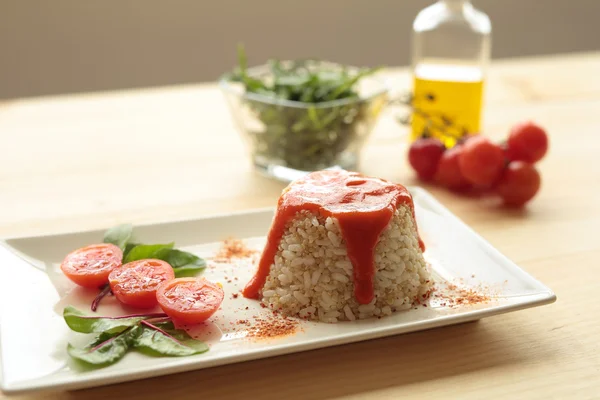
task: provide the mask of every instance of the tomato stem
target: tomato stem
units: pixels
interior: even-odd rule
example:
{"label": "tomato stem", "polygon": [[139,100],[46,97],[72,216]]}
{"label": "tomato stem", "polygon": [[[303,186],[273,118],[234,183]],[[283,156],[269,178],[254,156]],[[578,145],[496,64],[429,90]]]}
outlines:
{"label": "tomato stem", "polygon": [[108,294],[112,291],[109,284],[106,284],[101,291],[96,297],[93,301],[91,305],[91,311],[95,312],[97,309],[101,300]]}

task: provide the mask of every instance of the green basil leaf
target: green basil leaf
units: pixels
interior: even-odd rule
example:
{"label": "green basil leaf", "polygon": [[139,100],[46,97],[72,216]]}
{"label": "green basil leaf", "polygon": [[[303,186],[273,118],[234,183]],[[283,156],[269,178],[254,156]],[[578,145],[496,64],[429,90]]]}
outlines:
{"label": "green basil leaf", "polygon": [[165,334],[149,327],[143,326],[139,335],[134,339],[133,344],[134,347],[145,354],[157,356],[187,356],[202,353],[208,351],[209,347],[204,342],[198,341],[193,339],[183,332],[177,332],[177,338],[169,333]]}
{"label": "green basil leaf", "polygon": [[[328,100],[333,100],[339,97],[343,98],[348,97],[351,92],[348,92],[359,80],[366,76],[373,74],[381,68],[370,68],[368,69],[363,69],[354,76],[348,79],[344,82],[335,88],[328,96]],[[345,96],[339,96],[343,94]]]}
{"label": "green basil leaf", "polygon": [[206,264],[205,260],[191,253],[176,249],[172,249],[165,253],[161,259],[170,264],[174,270],[176,277],[183,277],[194,276],[205,268]]}
{"label": "green basil leaf", "polygon": [[167,251],[174,247],[174,242],[167,244],[154,244],[150,245],[140,244],[134,247],[129,251],[124,259],[123,263],[128,263],[133,261],[145,259],[163,259],[167,253]]}
{"label": "green basil leaf", "polygon": [[63,318],[71,330],[82,333],[99,333],[104,332],[109,334],[122,332],[128,328],[136,325],[147,317],[112,318],[89,316],[86,315],[72,306],[66,306],[63,312]]}
{"label": "green basil leaf", "polygon": [[127,243],[123,251],[123,260],[125,260],[130,251],[134,248],[140,244],[138,243]]}
{"label": "green basil leaf", "polygon": [[133,228],[131,224],[123,224],[114,227],[106,231],[104,235],[103,243],[111,243],[119,247],[124,251],[128,242],[131,237]]}
{"label": "green basil leaf", "polygon": [[174,274],[176,278],[189,277],[194,277],[200,272],[205,269],[205,266],[199,266],[191,264],[185,266],[174,269]]}
{"label": "green basil leaf", "polygon": [[93,343],[83,348],[77,348],[68,343],[67,352],[71,357],[87,365],[97,367],[103,367],[113,364],[123,358],[129,349],[133,342],[135,337],[140,334],[140,329],[138,326],[129,328],[125,331],[118,333],[110,333],[104,332],[99,335]]}
{"label": "green basil leaf", "polygon": [[164,255],[163,260],[169,263],[173,268],[178,268],[190,264],[197,262],[199,260],[203,261],[198,257],[191,253],[186,252],[181,250],[173,249]]}

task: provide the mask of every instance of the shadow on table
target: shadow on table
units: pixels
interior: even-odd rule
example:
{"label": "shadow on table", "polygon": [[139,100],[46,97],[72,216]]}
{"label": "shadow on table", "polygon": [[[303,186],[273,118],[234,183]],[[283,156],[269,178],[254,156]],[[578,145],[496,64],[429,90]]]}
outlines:
{"label": "shadow on table", "polygon": [[523,340],[527,333],[522,331],[520,335],[507,335],[506,329],[499,331],[487,322],[470,323],[312,351],[231,365],[112,386],[59,394],[56,398],[84,399],[137,398],[207,399],[237,399],[246,398],[266,400],[273,399],[323,399],[361,393],[429,381],[509,364],[518,364],[526,362],[526,357],[515,350],[515,340]]}

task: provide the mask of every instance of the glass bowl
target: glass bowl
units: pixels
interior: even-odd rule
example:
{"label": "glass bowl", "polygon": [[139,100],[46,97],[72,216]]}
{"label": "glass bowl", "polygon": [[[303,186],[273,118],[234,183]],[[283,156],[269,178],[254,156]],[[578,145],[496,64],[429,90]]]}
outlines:
{"label": "glass bowl", "polygon": [[[359,97],[342,99],[319,103],[308,103],[281,99],[264,95],[246,92],[242,84],[225,78],[221,79],[220,86],[226,97],[239,130],[249,146],[253,163],[257,170],[269,176],[285,181],[290,181],[311,171],[335,168],[353,170],[357,166],[361,148],[371,132],[375,122],[388,101],[388,89],[383,80],[375,76],[365,76],[354,86]],[[269,79],[272,75],[267,64],[247,70],[249,76]],[[341,65],[323,62],[315,62],[313,68],[342,68]],[[345,67],[348,72],[358,71],[356,68]]]}

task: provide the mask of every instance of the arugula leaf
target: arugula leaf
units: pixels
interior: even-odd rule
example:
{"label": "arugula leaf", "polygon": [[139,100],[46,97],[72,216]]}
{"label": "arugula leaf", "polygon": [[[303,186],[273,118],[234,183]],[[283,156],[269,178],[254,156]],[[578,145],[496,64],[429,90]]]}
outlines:
{"label": "arugula leaf", "polygon": [[142,326],[140,334],[133,340],[133,347],[146,354],[156,356],[186,356],[203,353],[209,350],[209,347],[203,342],[192,339],[186,333],[181,331],[177,333],[177,337],[165,331],[160,331],[147,326]]}
{"label": "arugula leaf", "polygon": [[327,100],[333,100],[339,97],[350,97],[351,95],[350,89],[361,79],[366,76],[373,74],[381,68],[371,68],[367,69],[363,69],[353,77],[348,79],[343,82],[330,93]]}
{"label": "arugula leaf", "polygon": [[122,224],[109,229],[105,232],[103,242],[113,244],[121,248],[121,250],[125,250],[126,246],[128,242],[131,237],[133,228],[131,224]]}
{"label": "arugula leaf", "polygon": [[153,244],[149,245],[143,244],[139,244],[132,248],[127,254],[124,258],[123,263],[127,263],[138,260],[147,259],[164,259],[169,250],[173,249],[174,243],[173,242],[166,244]]}
{"label": "arugula leaf", "polygon": [[193,276],[206,267],[206,264],[205,260],[191,253],[176,249],[172,249],[166,253],[162,259],[171,265],[175,273],[175,277],[182,277]]}
{"label": "arugula leaf", "polygon": [[238,57],[239,67],[235,79],[243,82],[247,90],[253,92],[258,92],[263,91],[268,89],[264,83],[260,80],[249,76],[247,73],[247,59],[246,55],[245,50],[242,44],[238,44]]}
{"label": "arugula leaf", "polygon": [[[243,97],[244,104],[256,119],[261,122],[261,128],[249,129],[254,139],[253,147],[258,157],[281,160],[286,167],[302,170],[318,170],[339,163],[340,157],[364,135],[364,127],[371,124],[378,112],[380,105],[385,103],[387,95],[383,91],[375,97],[362,98],[360,82],[378,71],[378,68],[351,68],[339,64],[322,62],[314,59],[289,61],[269,60],[269,68],[259,70],[248,70],[248,62],[244,48],[240,45],[238,49],[238,65],[225,79],[241,83],[246,93],[257,94],[268,98]],[[301,107],[288,107],[277,100],[303,102]],[[309,106],[344,99],[336,104],[312,107]]]}
{"label": "arugula leaf", "polygon": [[145,318],[159,316],[164,316],[164,314],[150,314],[128,317],[113,317],[115,318],[104,317],[88,316],[72,306],[66,306],[63,312],[63,318],[71,330],[82,333],[106,333],[108,334],[119,333],[129,328],[138,324]]}
{"label": "arugula leaf", "polygon": [[131,327],[124,331],[117,333],[110,333],[104,332],[99,335],[94,342],[83,348],[77,348],[68,343],[67,350],[68,354],[73,358],[90,366],[99,367],[107,366],[113,364],[124,357],[134,340],[134,338],[140,334],[140,326]]}

